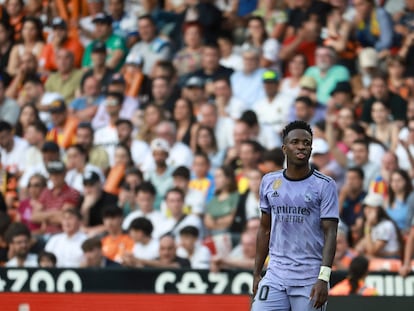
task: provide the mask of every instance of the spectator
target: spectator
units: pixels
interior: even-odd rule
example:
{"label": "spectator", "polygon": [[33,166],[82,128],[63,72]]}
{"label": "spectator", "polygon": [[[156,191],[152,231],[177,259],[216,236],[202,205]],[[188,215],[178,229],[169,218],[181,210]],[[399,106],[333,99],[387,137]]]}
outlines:
{"label": "spectator", "polygon": [[79,203],[79,193],[74,189],[68,186],[65,182],[65,177],[66,169],[64,163],[60,161],[51,161],[47,163],[47,170],[49,174],[49,177],[54,186],[50,189],[44,189],[40,196],[38,201],[32,202],[33,206],[32,222],[41,224],[45,227],[44,234],[50,234],[61,232],[62,212],[68,209],[77,207]]}
{"label": "spectator", "polygon": [[162,108],[167,117],[171,117],[174,107],[175,100],[176,100],[174,92],[174,85],[165,77],[157,77],[152,79],[152,87],[151,92],[152,102],[156,105]]}
{"label": "spectator", "polygon": [[55,268],[57,263],[57,259],[55,255],[53,253],[45,251],[42,251],[38,256],[38,266],[41,268]]}
{"label": "spectator", "polygon": [[410,210],[411,208],[408,203],[408,197],[413,190],[412,183],[411,179],[406,171],[401,169],[397,169],[392,171],[390,175],[388,197],[388,204],[384,206],[389,217],[396,223],[399,230],[404,234],[408,232],[410,225],[411,220],[409,216],[411,212]]}
{"label": "spectator", "polygon": [[91,122],[97,111],[99,106],[104,98],[99,87],[99,83],[97,79],[93,76],[88,76],[81,80],[80,88],[81,90],[81,96],[73,100],[69,105],[69,114],[74,116],[81,122]]}
{"label": "spectator", "polygon": [[101,239],[102,245],[102,251],[105,257],[109,258],[111,260],[121,263],[124,253],[132,251],[134,245],[134,241],[126,234],[122,233],[122,226],[121,228],[123,214],[122,210],[118,207],[114,206],[108,206],[103,212],[103,221],[107,235]]}
{"label": "spectator", "polygon": [[264,174],[280,170],[284,168],[285,156],[282,150],[282,148],[278,147],[273,149],[264,151],[262,156],[261,161],[258,166],[259,170]]}
{"label": "spectator", "polygon": [[321,107],[316,103],[312,101],[309,97],[305,96],[301,96],[295,99],[294,105],[290,108],[293,108],[294,113],[289,116],[289,120],[293,121],[296,120],[301,120],[306,122],[311,125],[314,125],[319,122],[325,120],[325,109],[320,109]]}
{"label": "spectator", "polygon": [[192,76],[186,80],[182,89],[182,97],[192,103],[194,113],[193,114],[194,116],[198,116],[200,106],[206,101],[207,96],[205,88],[205,82],[201,78],[196,76]]}
{"label": "spectator", "polygon": [[[200,217],[194,214],[184,214],[185,204],[185,195],[183,191],[179,188],[172,188],[167,191],[165,198],[165,202],[167,214],[169,215],[168,221],[165,225],[167,232],[171,234],[176,237],[177,243],[180,242],[179,238],[179,234],[180,230],[186,226],[190,225],[196,227],[200,233],[203,229],[203,225]],[[200,239],[202,239],[202,234],[200,234]]]}
{"label": "spectator", "polygon": [[317,92],[317,101],[321,103],[326,105],[330,97],[331,92],[333,91],[337,83],[337,82],[346,81],[350,80],[350,75],[347,69],[340,65],[335,65],[336,57],[336,52],[332,49],[328,47],[321,46],[316,49],[315,54],[316,63],[315,66],[310,67],[305,71],[305,75],[312,77],[316,80],[318,89]]}
{"label": "spectator", "polygon": [[[141,259],[153,260],[159,257],[159,240],[152,237],[153,227],[151,221],[146,218],[142,217],[138,217],[132,221],[129,230],[129,234],[135,243],[131,255],[134,255],[130,259],[136,258]],[[128,265],[128,254],[125,254],[124,257],[123,263]]]}
{"label": "spectator", "polygon": [[63,232],[55,235],[50,238],[45,246],[45,250],[54,254],[57,259],[57,267],[80,267],[83,257],[83,253],[81,247],[82,243],[88,238],[80,229],[82,222],[82,217],[79,211],[74,208],[70,208],[63,211],[61,224]]}
{"label": "spectator", "polygon": [[351,167],[347,169],[344,186],[342,188],[339,193],[339,212],[341,221],[349,228],[354,232],[358,229],[353,227],[355,224],[357,219],[363,217],[363,206],[362,202],[365,197],[367,192],[363,190],[364,172],[360,167]]}
{"label": "spectator", "polygon": [[117,205],[118,197],[103,190],[100,175],[93,171],[88,171],[83,174],[83,188],[84,190],[82,199],[80,205],[80,210],[82,215],[84,227],[81,229],[90,236],[99,235],[105,231],[105,227],[103,224],[103,220],[102,216],[106,208]]}
{"label": "spectator", "polygon": [[90,69],[86,69],[86,72],[83,74],[81,84],[83,84],[85,79],[91,76],[95,77],[99,84],[99,90],[106,90],[115,72],[112,68],[108,67],[106,63],[107,55],[107,47],[105,43],[100,41],[95,41],[90,45],[91,55],[91,59],[92,63]]}
{"label": "spectator", "polygon": [[0,193],[0,266],[3,267],[8,260],[9,251],[8,247],[7,238],[5,234],[7,230],[12,222],[11,218],[10,217],[6,212],[6,205],[4,201],[3,195]]}
{"label": "spectator", "polygon": [[26,199],[20,200],[18,209],[17,211],[19,216],[18,218],[22,223],[26,225],[33,234],[38,234],[42,233],[42,229],[40,225],[32,222],[33,207],[32,202],[38,200],[42,192],[47,186],[47,179],[41,174],[38,173],[31,176],[29,180],[28,189],[28,196]]}
{"label": "spectator", "polygon": [[254,266],[256,243],[256,236],[250,233],[244,232],[241,237],[241,243],[235,247],[228,256],[224,256],[216,255],[212,257],[211,262],[210,270],[213,272],[217,272],[222,269],[250,269]]}
{"label": "spectator", "polygon": [[76,38],[69,37],[68,29],[67,24],[61,17],[55,17],[52,21],[52,30],[51,35],[52,41],[46,44],[44,48],[40,57],[40,67],[48,72],[57,70],[56,57],[57,51],[60,49],[64,49],[69,51],[73,53],[74,57],[74,65],[76,68],[80,68],[83,53],[84,49],[79,40]]}
{"label": "spectator", "polygon": [[387,70],[389,77],[389,88],[392,92],[401,96],[404,100],[408,100],[412,92],[410,88],[409,84],[406,83],[404,74],[406,63],[405,65],[405,60],[398,55],[393,56],[389,56],[387,59]]}
{"label": "spectator", "polygon": [[70,116],[67,110],[66,104],[63,99],[56,99],[48,106],[50,114],[51,114],[52,126],[47,135],[46,140],[54,142],[58,144],[60,148],[65,149],[72,145],[75,141],[76,130],[78,125],[78,120],[72,116]]}
{"label": "spectator", "polygon": [[82,63],[82,67],[92,67],[92,49],[97,46],[94,44],[98,41],[105,43],[107,49],[106,60],[106,66],[114,71],[118,71],[122,67],[127,49],[124,39],[113,33],[112,24],[112,17],[104,13],[97,13],[94,17],[92,22],[95,24],[95,40],[90,43],[87,47],[83,55]]}
{"label": "spectator", "polygon": [[151,86],[152,82],[148,75],[143,73],[143,60],[142,56],[138,53],[132,54],[130,53],[127,57],[124,65],[121,71],[125,80],[126,84],[126,90],[125,94],[130,97],[137,98],[141,106],[145,105],[149,99],[151,95]]}
{"label": "spectator", "polygon": [[15,100],[12,99],[5,96],[5,91],[6,87],[5,82],[1,76],[0,77],[0,120],[8,122],[12,125],[15,125],[18,119],[20,108]]}
{"label": "spectator", "polygon": [[103,147],[93,145],[94,131],[90,123],[81,122],[78,125],[76,132],[76,142],[82,146],[87,152],[89,163],[98,167],[99,167],[104,174],[108,170],[109,166],[109,159],[108,155],[106,151]]}
{"label": "spectator", "polygon": [[6,19],[10,21],[11,26],[13,27],[14,37],[14,41],[18,41],[21,40],[22,35],[21,30],[22,30],[23,22],[25,16],[24,11],[24,1],[20,0],[16,0],[18,1],[7,1],[4,6],[5,10],[4,15]]}
{"label": "spectator", "polygon": [[349,295],[354,294],[362,296],[376,296],[379,294],[375,288],[369,287],[364,284],[365,279],[368,274],[369,261],[363,256],[358,256],[353,259],[350,265],[348,275],[346,279],[337,284],[329,291],[329,295],[336,296],[345,296]]}
{"label": "spectator", "polygon": [[115,268],[120,267],[120,264],[105,257],[102,252],[102,241],[98,238],[94,237],[85,240],[81,246],[84,256],[84,260],[81,265],[82,268],[106,268],[104,267]]}
{"label": "spectator", "polygon": [[32,54],[38,59],[40,58],[42,51],[44,47],[44,43],[42,27],[42,23],[39,18],[33,17],[25,17],[22,23],[21,27],[21,32],[19,28],[18,32],[21,36],[21,43],[15,44],[11,51],[7,69],[7,72],[12,76],[18,74],[21,58],[26,52],[30,52]]}
{"label": "spectator", "polygon": [[399,143],[395,151],[396,155],[398,158],[398,163],[401,168],[408,171],[410,174],[410,176],[414,176],[414,157],[413,159],[414,151],[414,119],[409,119],[405,128],[401,129],[399,136]]}
{"label": "spectator", "polygon": [[135,207],[135,199],[138,188],[142,183],[144,179],[143,174],[140,170],[134,167],[131,167],[125,171],[125,175],[118,197],[118,204],[123,210],[124,216],[127,216]]}
{"label": "spectator", "polygon": [[184,47],[176,53],[173,59],[174,66],[176,67],[178,76],[181,77],[201,68],[201,62],[203,31],[201,25],[196,22],[188,22],[183,25],[183,31]]}
{"label": "spectator", "polygon": [[236,211],[239,196],[237,192],[237,182],[236,182],[233,169],[227,166],[223,166],[215,170],[214,180],[215,178],[215,195],[207,205],[204,220],[204,225],[209,231],[210,235],[214,235],[229,232],[231,225],[233,222]]}
{"label": "spectator", "polygon": [[398,135],[399,129],[396,123],[390,120],[392,119],[390,108],[386,102],[381,101],[377,100],[379,101],[374,101],[371,107],[371,118],[373,122],[369,124],[369,126],[367,129],[367,135],[381,142],[384,146],[393,151],[397,148],[398,140]]}
{"label": "spectator", "polygon": [[[216,148],[213,149],[214,144],[211,138],[210,141],[200,142],[200,139],[196,140],[196,145],[200,145],[199,146],[204,149],[202,151],[209,155],[210,158],[217,156],[217,160],[225,156],[221,153],[225,152],[233,143],[233,133],[234,121],[228,117],[220,116],[217,106],[213,104],[209,103],[205,103],[200,106],[199,112],[200,128],[205,127],[209,128],[213,131],[214,135],[214,140],[216,143]],[[201,133],[199,131],[197,136],[200,137]],[[213,165],[217,165],[215,160]]]}
{"label": "spectator", "polygon": [[[210,171],[211,164],[208,155],[201,151],[197,151],[194,155],[194,159],[192,167],[193,176],[192,176],[189,184],[189,188],[193,190],[201,192],[204,196],[204,200],[207,204],[211,200],[214,194],[214,178]],[[214,171],[217,168],[213,168]]]}
{"label": "spectator", "polygon": [[82,72],[74,68],[74,55],[70,50],[60,49],[56,55],[56,60],[57,72],[50,75],[47,80],[45,84],[45,88],[46,92],[53,93],[53,92],[58,93],[64,98],[66,102],[71,102],[75,97],[76,92],[79,87],[82,75]]}
{"label": "spectator", "polygon": [[104,13],[105,5],[105,0],[87,0],[86,2],[89,15],[80,18],[78,22],[79,28],[79,36],[83,46],[88,46],[94,38],[95,26],[93,22],[94,17],[99,13]]}
{"label": "spectator", "polygon": [[158,211],[154,209],[154,204],[156,195],[156,191],[155,186],[148,182],[144,182],[137,188],[136,199],[136,203],[137,207],[129,214],[125,218],[122,224],[122,228],[126,231],[130,226],[133,220],[139,217],[144,217],[150,220],[154,227],[154,230],[152,236],[157,239],[164,234],[167,230],[165,227],[166,218]]}
{"label": "spectator", "polygon": [[87,152],[80,144],[75,144],[68,147],[66,151],[66,164],[67,172],[65,178],[66,183],[71,187],[75,189],[80,193],[83,194],[84,190],[83,183],[83,174],[89,172],[94,172],[100,176],[100,180],[103,184],[104,180],[104,177],[99,168],[89,163],[88,160]]}
{"label": "spectator", "polygon": [[195,145],[196,132],[199,126],[194,115],[193,110],[194,104],[188,100],[183,98],[179,98],[175,103],[173,114],[173,118],[175,122],[177,130],[176,137],[176,142],[181,142],[194,149]]}
{"label": "spectator", "polygon": [[182,258],[176,255],[176,244],[173,236],[169,235],[165,235],[160,238],[159,243],[159,257],[154,260],[149,260],[141,259],[137,260],[136,266],[144,267],[163,268],[190,268],[191,264],[188,259]]}
{"label": "spectator", "polygon": [[22,138],[26,137],[26,132],[29,126],[40,121],[39,114],[37,109],[35,105],[31,104],[24,104],[21,108],[19,112],[19,115],[17,121],[15,125],[15,134],[20,137]]}
{"label": "spectator", "polygon": [[334,270],[345,271],[349,269],[351,262],[355,256],[354,251],[350,247],[348,241],[348,229],[344,224],[340,222],[338,227],[336,249],[335,255],[332,268]]}
{"label": "spectator", "polygon": [[358,253],[369,256],[384,258],[395,258],[400,259],[401,257],[403,244],[401,234],[395,224],[386,213],[383,207],[383,199],[381,195],[373,193],[367,195],[363,202],[365,206],[364,211],[365,220],[363,230],[364,228],[364,234],[362,239],[358,243],[355,248]]}
{"label": "spectator", "polygon": [[239,194],[245,193],[248,189],[249,181],[247,177],[251,171],[257,169],[260,159],[264,149],[260,144],[255,141],[251,140],[246,140],[241,142],[240,149],[239,162],[239,167],[236,173],[235,171]]}
{"label": "spectator", "polygon": [[45,109],[41,106],[44,93],[44,87],[39,77],[35,74],[27,74],[24,81],[18,83],[23,86],[20,92],[17,97],[17,101],[22,110],[23,106],[28,105],[35,107],[39,110]]}
{"label": "spectator", "polygon": [[414,217],[412,217],[411,222],[412,220],[411,225],[406,242],[405,243],[404,256],[403,261],[401,267],[399,271],[399,274],[404,277],[408,275],[413,269],[412,268],[412,261],[414,250]]}
{"label": "spectator", "polygon": [[27,141],[19,137],[13,135],[13,129],[11,124],[5,121],[0,121],[0,150],[1,164],[3,168],[11,172],[17,172],[21,173],[24,169],[24,164],[23,162],[25,149],[26,151],[28,147]]}
{"label": "spectator", "polygon": [[138,27],[141,41],[133,45],[129,53],[138,53],[144,58],[144,63],[143,72],[148,75],[156,61],[161,60],[168,60],[171,55],[170,45],[168,41],[161,37],[157,35],[157,31],[155,22],[153,18],[149,15],[141,15],[138,20]]}
{"label": "spectator", "polygon": [[211,254],[209,249],[205,246],[199,243],[199,229],[193,226],[185,226],[179,231],[180,243],[181,245],[176,249],[177,256],[190,260],[192,270],[193,269],[208,269],[210,265]]}
{"label": "spectator", "polygon": [[240,118],[242,113],[247,109],[246,105],[239,99],[234,95],[231,86],[230,80],[224,77],[219,77],[214,80],[214,101],[218,108],[219,115],[223,117],[229,117],[235,120]]}
{"label": "spectator", "polygon": [[2,48],[0,52],[0,72],[2,72],[6,71],[8,62],[9,62],[11,50],[12,50],[14,40],[13,39],[13,31],[12,27],[7,20],[6,20],[2,18],[0,22],[0,31],[5,34],[4,35],[0,37],[0,44]]}
{"label": "spectator", "polygon": [[374,47],[379,52],[383,52],[390,49],[394,43],[393,22],[391,16],[382,7],[376,7],[376,4],[374,0],[355,0],[353,4],[355,8],[356,14],[354,21],[354,28],[356,31],[356,38],[359,44],[364,47]]}
{"label": "spectator", "polygon": [[123,38],[126,42],[129,49],[134,43],[138,41],[138,27],[137,23],[136,16],[130,11],[125,10],[125,0],[110,0],[108,4],[108,10],[112,19],[112,25],[113,33]]}
{"label": "spectator", "polygon": [[218,44],[221,57],[219,63],[223,66],[231,69],[235,71],[243,69],[243,64],[241,56],[237,53],[234,47],[234,39],[231,33],[222,32],[218,35],[217,44]]}
{"label": "spectator", "polygon": [[300,88],[300,80],[304,73],[307,66],[307,60],[304,54],[296,53],[298,54],[293,55],[289,61],[287,65],[290,76],[287,76],[281,79],[280,84],[279,92],[285,95],[286,101],[288,98],[293,103],[295,99],[299,96]]}
{"label": "spectator", "polygon": [[37,259],[37,255],[30,252],[31,235],[30,231],[27,226],[21,223],[14,223],[10,225],[5,234],[6,239],[10,249],[11,259],[6,263],[5,267],[19,267],[23,268],[34,267],[38,267]]}
{"label": "spectator", "polygon": [[245,103],[248,108],[251,108],[257,100],[265,97],[265,90],[262,81],[265,69],[261,68],[259,63],[260,59],[260,53],[258,49],[249,47],[243,51],[242,55],[243,59],[243,71],[237,71],[232,75],[230,79],[233,92],[238,99]]}
{"label": "spectator", "polygon": [[391,173],[399,168],[397,156],[393,152],[387,151],[382,157],[381,162],[381,166],[379,174],[373,182],[371,183],[369,191],[377,193],[383,195],[384,199],[388,198],[389,186],[390,181]]}

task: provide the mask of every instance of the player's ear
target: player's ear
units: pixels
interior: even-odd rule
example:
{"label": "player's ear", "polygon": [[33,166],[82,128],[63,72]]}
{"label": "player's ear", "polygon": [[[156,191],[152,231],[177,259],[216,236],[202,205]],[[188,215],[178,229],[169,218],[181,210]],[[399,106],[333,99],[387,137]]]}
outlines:
{"label": "player's ear", "polygon": [[283,153],[286,154],[286,148],[285,144],[282,144],[281,148],[282,148]]}

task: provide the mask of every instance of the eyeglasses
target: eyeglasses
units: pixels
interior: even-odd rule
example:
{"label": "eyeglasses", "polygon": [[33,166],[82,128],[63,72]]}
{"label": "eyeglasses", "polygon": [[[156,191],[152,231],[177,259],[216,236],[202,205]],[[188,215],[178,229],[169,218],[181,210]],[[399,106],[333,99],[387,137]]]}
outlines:
{"label": "eyeglasses", "polygon": [[32,184],[28,184],[29,189],[31,187],[33,187],[39,188],[43,187],[43,185],[39,183],[34,183]]}

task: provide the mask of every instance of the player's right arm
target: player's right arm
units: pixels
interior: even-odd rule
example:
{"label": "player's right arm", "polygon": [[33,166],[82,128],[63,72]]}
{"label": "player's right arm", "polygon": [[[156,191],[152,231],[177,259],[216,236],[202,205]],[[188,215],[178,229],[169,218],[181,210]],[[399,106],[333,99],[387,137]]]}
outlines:
{"label": "player's right arm", "polygon": [[264,212],[262,212],[261,220],[260,225],[257,236],[257,241],[255,262],[253,274],[254,275],[253,288],[253,298],[257,292],[259,281],[261,280],[261,276],[264,263],[268,254],[269,248],[269,243],[271,227],[271,215]]}

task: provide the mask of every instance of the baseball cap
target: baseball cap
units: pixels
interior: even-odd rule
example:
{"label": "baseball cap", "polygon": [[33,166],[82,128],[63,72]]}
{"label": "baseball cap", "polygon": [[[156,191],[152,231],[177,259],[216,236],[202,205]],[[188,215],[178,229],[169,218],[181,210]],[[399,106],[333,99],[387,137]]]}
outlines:
{"label": "baseball cap", "polygon": [[107,49],[106,48],[106,44],[103,42],[99,41],[95,41],[92,46],[92,53],[106,53]]}
{"label": "baseball cap", "polygon": [[143,60],[142,56],[138,53],[129,53],[125,61],[125,65],[126,64],[141,66],[143,64]]}
{"label": "baseball cap", "polygon": [[117,73],[113,74],[110,80],[110,84],[124,84],[126,83],[124,78],[121,73]]}
{"label": "baseball cap", "polygon": [[267,70],[263,73],[262,77],[262,81],[265,82],[278,82],[279,80],[279,76],[275,71]]}
{"label": "baseball cap", "polygon": [[56,173],[63,173],[65,170],[65,164],[61,161],[50,161],[52,162],[48,162],[46,166],[47,171],[51,174]]}
{"label": "baseball cap", "polygon": [[63,99],[56,99],[50,103],[48,109],[50,113],[57,113],[64,112],[66,109],[66,105]]}
{"label": "baseball cap", "polygon": [[41,149],[42,152],[53,152],[57,153],[60,152],[60,148],[59,147],[55,142],[51,141],[46,141],[43,145]]}
{"label": "baseball cap", "polygon": [[335,87],[331,92],[331,96],[332,95],[339,92],[352,94],[352,88],[350,83],[346,81],[337,82],[337,83]]}
{"label": "baseball cap", "polygon": [[169,153],[170,149],[169,143],[164,139],[160,138],[157,138],[152,141],[150,147],[152,152],[153,151],[163,151]]}
{"label": "baseball cap", "polygon": [[362,49],[362,50],[359,55],[359,63],[362,68],[371,67],[377,67],[378,63],[378,56],[377,51],[373,48],[369,47]]}
{"label": "baseball cap", "polygon": [[302,88],[304,88],[312,90],[316,90],[317,88],[317,84],[315,79],[309,76],[304,76],[300,79],[299,86]]}
{"label": "baseball cap", "polygon": [[379,193],[369,192],[363,201],[363,205],[365,205],[373,207],[382,207],[383,205],[384,200],[382,195],[378,194]]}
{"label": "baseball cap", "polygon": [[53,17],[52,24],[52,28],[67,29],[67,23],[60,17],[55,17],[54,19]]}
{"label": "baseball cap", "polygon": [[325,154],[329,152],[329,146],[327,142],[323,139],[319,138],[317,138],[313,140],[312,147],[312,154]]}
{"label": "baseball cap", "polygon": [[97,13],[94,17],[92,21],[94,23],[111,24],[112,24],[112,17],[109,15],[105,13]]}
{"label": "baseball cap", "polygon": [[93,185],[99,182],[100,182],[100,178],[98,174],[96,172],[92,171],[88,171],[83,174],[83,184],[86,184]]}
{"label": "baseball cap", "polygon": [[185,87],[189,88],[193,87],[202,88],[204,87],[204,82],[202,78],[196,76],[192,76],[186,81],[185,86]]}

